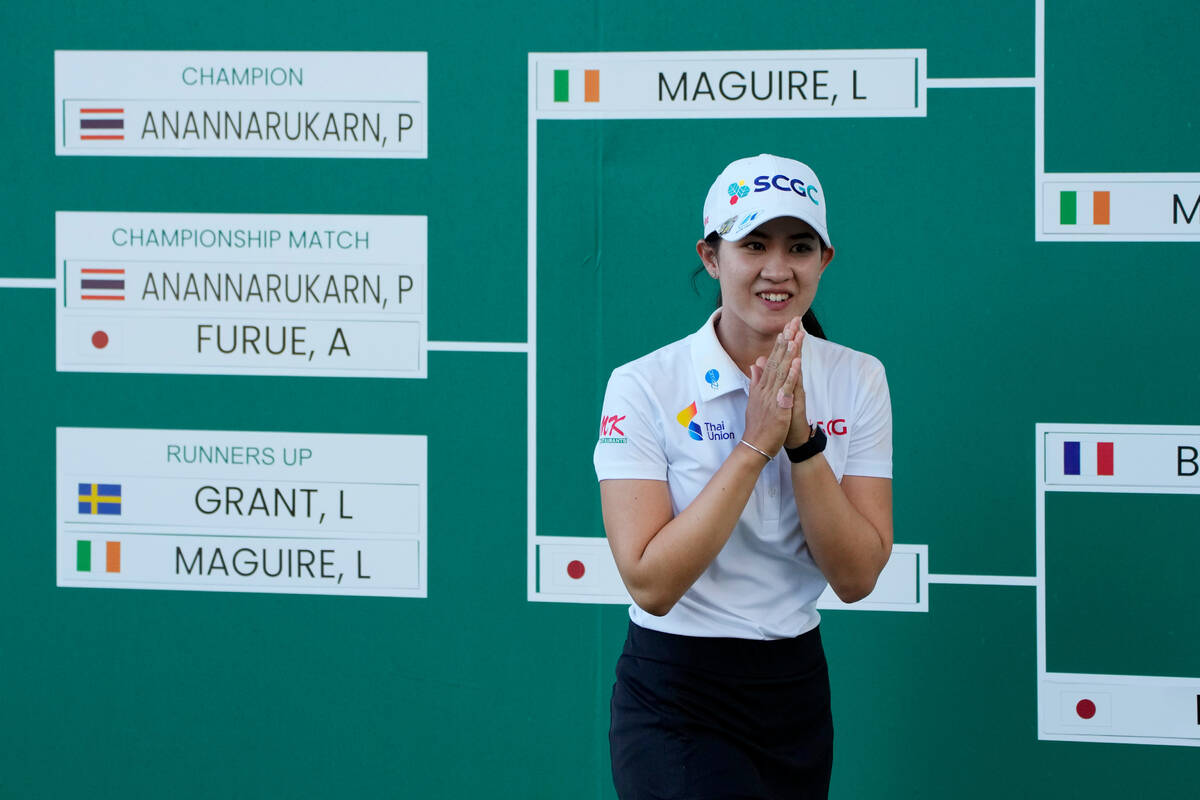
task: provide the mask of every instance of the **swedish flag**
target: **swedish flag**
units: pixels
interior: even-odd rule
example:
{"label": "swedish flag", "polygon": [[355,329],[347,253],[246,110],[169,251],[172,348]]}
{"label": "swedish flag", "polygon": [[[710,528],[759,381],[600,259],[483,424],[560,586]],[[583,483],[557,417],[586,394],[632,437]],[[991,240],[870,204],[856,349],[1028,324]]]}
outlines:
{"label": "swedish flag", "polygon": [[101,515],[121,515],[121,484],[79,483],[78,488],[78,506],[80,514]]}

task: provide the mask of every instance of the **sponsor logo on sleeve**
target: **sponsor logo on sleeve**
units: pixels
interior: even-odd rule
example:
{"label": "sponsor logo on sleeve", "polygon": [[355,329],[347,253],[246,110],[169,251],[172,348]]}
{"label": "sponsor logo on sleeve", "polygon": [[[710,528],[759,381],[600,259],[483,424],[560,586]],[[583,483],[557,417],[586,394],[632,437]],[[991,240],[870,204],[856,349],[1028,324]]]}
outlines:
{"label": "sponsor logo on sleeve", "polygon": [[837,418],[826,421],[822,420],[814,421],[814,425],[824,430],[828,436],[842,436],[848,434],[848,429],[845,418]]}
{"label": "sponsor logo on sleeve", "polygon": [[619,427],[626,418],[626,415],[613,414],[613,415],[603,415],[600,430],[599,443],[611,443],[615,444],[628,442],[623,430]]}

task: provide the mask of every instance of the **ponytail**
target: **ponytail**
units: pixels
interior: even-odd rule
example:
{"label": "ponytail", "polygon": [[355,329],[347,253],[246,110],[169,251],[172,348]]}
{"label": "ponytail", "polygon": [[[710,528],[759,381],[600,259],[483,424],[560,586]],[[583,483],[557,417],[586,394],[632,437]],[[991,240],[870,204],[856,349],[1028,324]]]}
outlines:
{"label": "ponytail", "polygon": [[818,321],[816,315],[811,308],[802,316],[802,326],[807,333],[822,339],[827,339],[822,327]]}

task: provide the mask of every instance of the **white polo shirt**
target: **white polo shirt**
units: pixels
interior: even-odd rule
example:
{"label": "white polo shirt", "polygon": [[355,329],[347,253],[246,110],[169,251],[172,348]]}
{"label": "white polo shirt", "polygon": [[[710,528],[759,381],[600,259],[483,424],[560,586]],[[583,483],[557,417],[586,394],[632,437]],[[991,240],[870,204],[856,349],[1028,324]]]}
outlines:
{"label": "white polo shirt", "polygon": [[[720,309],[695,333],[614,370],[607,386],[594,462],[598,479],[646,479],[667,481],[674,514],[688,506],[735,447],[744,429],[749,381],[719,344],[714,328]],[[668,613],[660,618],[631,605],[630,618],[641,627],[682,635],[766,639],[795,637],[815,627],[820,620],[815,604],[827,583],[809,553],[799,521],[787,456],[782,450],[762,471],[748,503],[723,550]],[[824,454],[839,482],[844,474],[891,478],[891,402],[883,366],[875,357],[806,334],[801,351],[807,416],[826,431],[828,440]]]}

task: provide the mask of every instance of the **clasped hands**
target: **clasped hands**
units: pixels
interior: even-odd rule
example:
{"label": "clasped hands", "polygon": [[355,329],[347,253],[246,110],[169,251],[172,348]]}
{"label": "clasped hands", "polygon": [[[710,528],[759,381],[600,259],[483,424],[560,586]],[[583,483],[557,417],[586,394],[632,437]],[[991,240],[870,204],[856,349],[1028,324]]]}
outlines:
{"label": "clasped hands", "polygon": [[751,374],[744,440],[771,455],[776,454],[781,446],[798,447],[810,438],[811,429],[807,419],[802,375],[801,346],[805,333],[799,317],[794,317],[777,337],[769,355],[758,357],[750,368]]}

